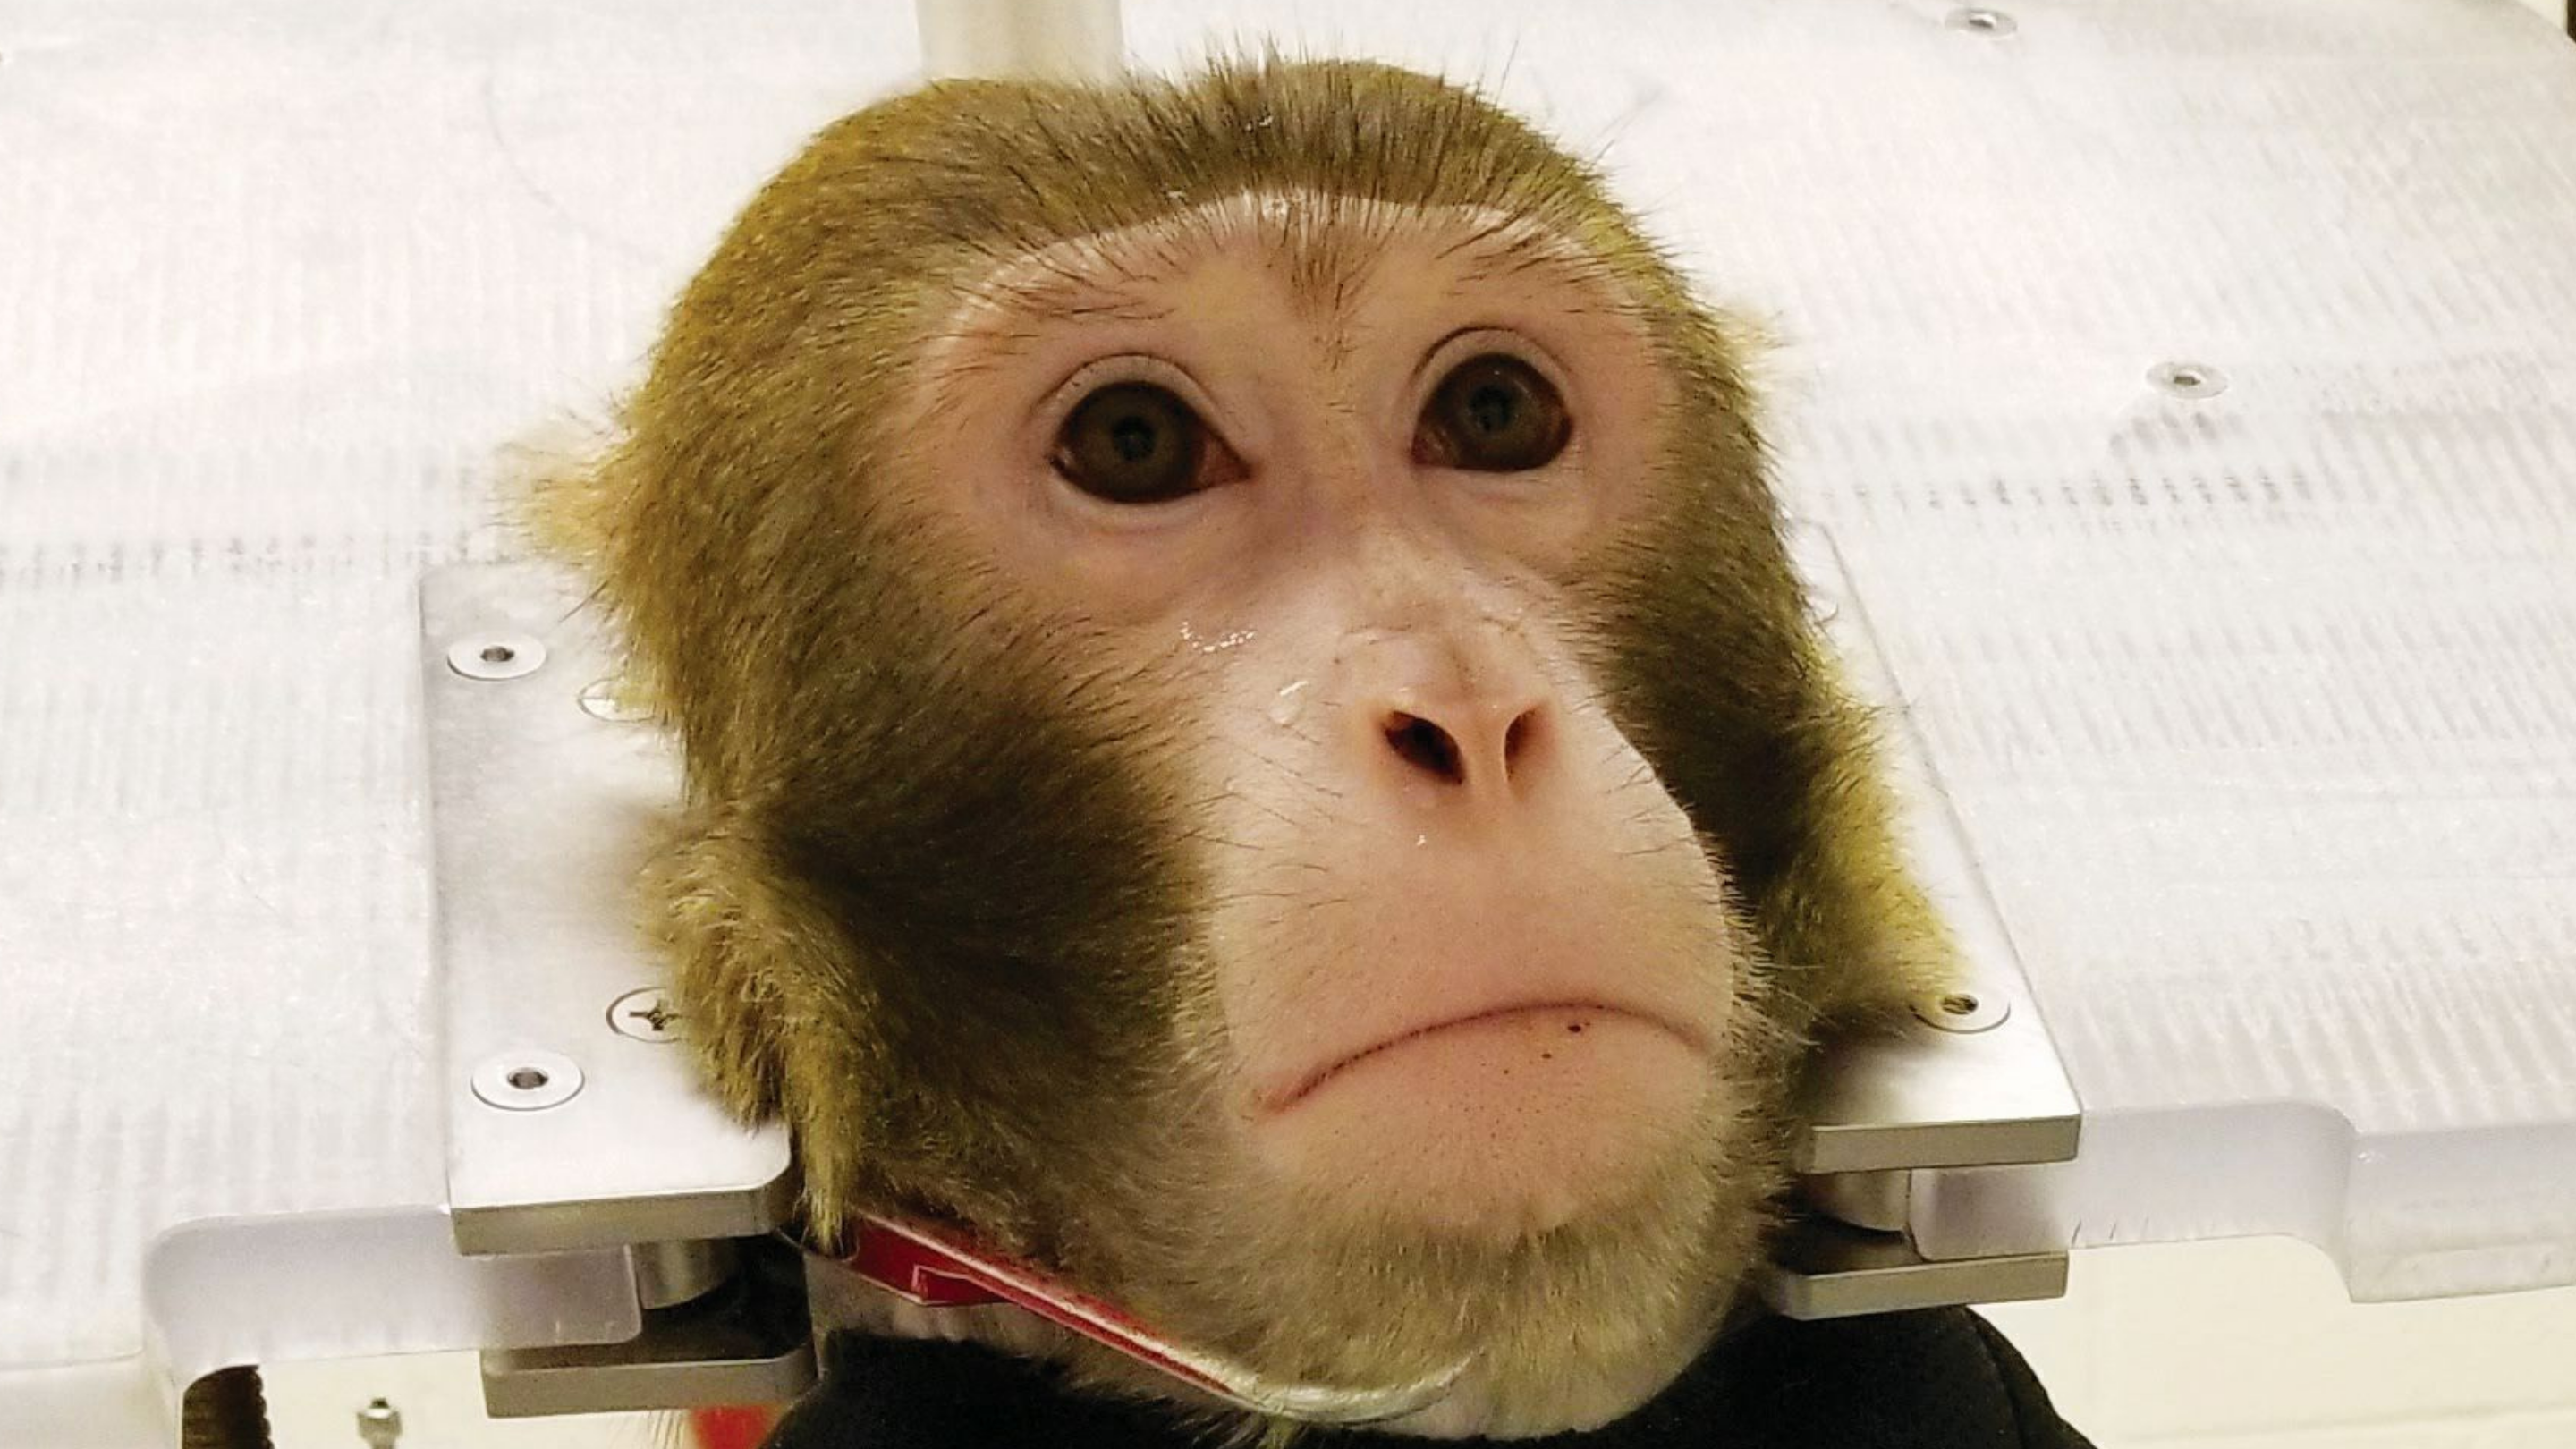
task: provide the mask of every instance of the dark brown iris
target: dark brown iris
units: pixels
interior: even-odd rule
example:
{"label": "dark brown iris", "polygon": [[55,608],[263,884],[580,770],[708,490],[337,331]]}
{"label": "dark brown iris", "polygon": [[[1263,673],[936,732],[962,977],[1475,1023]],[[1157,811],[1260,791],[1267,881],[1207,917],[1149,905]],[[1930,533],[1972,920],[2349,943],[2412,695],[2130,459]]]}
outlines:
{"label": "dark brown iris", "polygon": [[1571,435],[1572,420],[1559,393],[1541,374],[1521,360],[1504,354],[1487,354],[1470,359],[1449,373],[1432,395],[1417,426],[1414,450],[1418,462],[1478,472],[1513,472],[1539,468],[1559,456]]}
{"label": "dark brown iris", "polygon": [[1079,403],[1061,428],[1052,462],[1060,474],[1081,491],[1113,503],[1144,504],[1175,500],[1208,485],[1210,438],[1206,425],[1185,402],[1165,388],[1146,383],[1124,382],[1104,386]]}

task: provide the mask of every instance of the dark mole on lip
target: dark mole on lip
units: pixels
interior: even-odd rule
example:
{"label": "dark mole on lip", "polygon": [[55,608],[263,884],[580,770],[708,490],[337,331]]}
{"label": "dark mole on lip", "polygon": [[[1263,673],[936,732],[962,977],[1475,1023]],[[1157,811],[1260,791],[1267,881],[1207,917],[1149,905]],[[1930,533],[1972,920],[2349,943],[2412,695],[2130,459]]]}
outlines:
{"label": "dark mole on lip", "polygon": [[1580,1034],[1584,1029],[1584,1025],[1579,1022],[1568,1023],[1567,1030],[1573,1034]]}

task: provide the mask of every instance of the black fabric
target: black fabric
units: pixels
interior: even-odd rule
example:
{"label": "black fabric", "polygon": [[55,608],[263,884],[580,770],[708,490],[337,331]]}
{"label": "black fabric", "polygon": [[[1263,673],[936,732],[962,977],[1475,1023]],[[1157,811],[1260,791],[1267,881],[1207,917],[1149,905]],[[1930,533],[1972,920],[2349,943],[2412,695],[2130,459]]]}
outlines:
{"label": "black fabric", "polygon": [[[1600,1431],[1510,1442],[1524,1449],[2089,1449],[2086,1440],[2058,1417],[2028,1366],[2002,1336],[1972,1312],[1950,1309],[1810,1323],[1765,1318],[1720,1343],[1654,1401]],[[973,1346],[840,1336],[827,1345],[825,1382],[784,1420],[767,1444],[772,1449],[1205,1449],[1214,1441],[1149,1405],[1079,1397],[1062,1391],[1050,1370]],[[1316,1433],[1297,1441],[1314,1449],[1426,1449],[1433,1441],[1369,1433]]]}

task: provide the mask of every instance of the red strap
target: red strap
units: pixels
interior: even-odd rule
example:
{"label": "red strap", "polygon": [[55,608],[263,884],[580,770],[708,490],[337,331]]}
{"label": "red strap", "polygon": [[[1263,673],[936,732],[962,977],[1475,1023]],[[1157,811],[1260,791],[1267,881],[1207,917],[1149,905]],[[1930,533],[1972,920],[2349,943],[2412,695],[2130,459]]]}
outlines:
{"label": "red strap", "polygon": [[1233,1404],[1271,1415],[1337,1425],[1380,1423],[1411,1414],[1441,1400],[1470,1365],[1466,1359],[1444,1372],[1414,1383],[1355,1391],[1323,1385],[1275,1385],[1217,1355],[1176,1345],[1109,1304],[1069,1288],[1027,1264],[989,1252],[953,1229],[862,1214],[854,1219],[854,1248],[840,1264],[864,1279],[917,1304],[937,1309],[1007,1302]]}
{"label": "red strap", "polygon": [[859,1223],[857,1241],[844,1263],[862,1276],[917,1303],[932,1307],[957,1307],[1008,1301],[999,1291],[980,1285],[963,1256],[931,1241],[923,1230],[905,1231],[864,1217]]}
{"label": "red strap", "polygon": [[774,1426],[776,1414],[769,1409],[747,1406],[701,1408],[691,1411],[690,1422],[698,1449],[758,1449]]}
{"label": "red strap", "polygon": [[1008,1302],[1219,1396],[1239,1401],[1237,1391],[1132,1318],[1105,1303],[1060,1285],[1025,1264],[987,1253],[955,1234],[925,1225],[861,1215],[856,1221],[856,1242],[843,1263],[855,1273],[920,1305],[942,1308]]}

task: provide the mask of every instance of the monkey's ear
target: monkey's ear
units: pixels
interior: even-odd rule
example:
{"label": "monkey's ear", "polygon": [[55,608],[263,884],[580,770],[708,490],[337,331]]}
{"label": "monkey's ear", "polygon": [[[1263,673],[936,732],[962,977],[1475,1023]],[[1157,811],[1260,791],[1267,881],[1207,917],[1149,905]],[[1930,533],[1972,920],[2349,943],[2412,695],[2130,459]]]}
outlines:
{"label": "monkey's ear", "polygon": [[717,803],[693,809],[638,880],[648,937],[673,970],[673,991],[706,1081],[725,1106],[746,1121],[784,1120],[795,1142],[807,1221],[827,1247],[854,1207],[852,1195],[863,1176],[885,1081],[880,1036],[870,1025],[877,1001],[863,966],[835,924],[770,848],[751,808]]}
{"label": "monkey's ear", "polygon": [[646,934],[672,968],[674,994],[684,1013],[684,1032],[700,1058],[707,1081],[727,1108],[748,1121],[776,1117],[785,1109],[784,1029],[793,1011],[792,986],[811,965],[781,959],[782,953],[824,949],[797,903],[783,896],[757,842],[718,811],[694,811],[653,859],[638,884]]}

